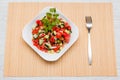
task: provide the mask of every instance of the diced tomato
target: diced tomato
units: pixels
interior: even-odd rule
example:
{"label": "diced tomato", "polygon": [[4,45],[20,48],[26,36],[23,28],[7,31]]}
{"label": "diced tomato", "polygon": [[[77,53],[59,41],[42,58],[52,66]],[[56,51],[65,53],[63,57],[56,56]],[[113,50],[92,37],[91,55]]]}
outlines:
{"label": "diced tomato", "polygon": [[59,28],[55,26],[56,27],[51,28],[54,29],[52,30],[57,32],[61,29]]}
{"label": "diced tomato", "polygon": [[66,22],[65,24],[64,22],[65,27],[69,26],[70,25]]}
{"label": "diced tomato", "polygon": [[62,34],[61,32],[57,32],[56,34],[56,38],[61,38]]}
{"label": "diced tomato", "polygon": [[54,43],[55,41],[55,40],[54,36],[51,36],[50,41],[50,42]]}
{"label": "diced tomato", "polygon": [[59,50],[60,46],[55,46],[57,47],[53,49],[55,52]]}
{"label": "diced tomato", "polygon": [[38,32],[38,31],[34,29],[33,31],[32,29],[32,34],[37,34]]}
{"label": "diced tomato", "polygon": [[62,28],[61,27],[60,31],[64,31],[66,29]]}
{"label": "diced tomato", "polygon": [[63,34],[65,41],[66,42],[68,43],[70,39],[70,34],[67,34],[65,31]]}
{"label": "diced tomato", "polygon": [[55,31],[57,27],[55,26],[51,29]]}
{"label": "diced tomato", "polygon": [[33,39],[33,42],[38,43],[38,39]]}
{"label": "diced tomato", "polygon": [[48,41],[46,40],[48,39],[44,38],[44,42]]}
{"label": "diced tomato", "polygon": [[37,34],[40,28],[41,27],[36,27],[33,31],[32,29],[32,34]]}
{"label": "diced tomato", "polygon": [[40,28],[41,27],[37,27],[34,29],[38,31]]}
{"label": "diced tomato", "polygon": [[47,53],[49,51],[46,49],[42,50]]}
{"label": "diced tomato", "polygon": [[68,34],[65,32],[63,32],[62,36],[63,35],[65,38]]}
{"label": "diced tomato", "polygon": [[35,46],[39,45],[38,42],[39,44],[38,39],[33,40],[35,39],[31,40],[33,41],[33,45],[35,45]]}
{"label": "diced tomato", "polygon": [[71,27],[69,26],[66,28],[69,30],[71,30]]}
{"label": "diced tomato", "polygon": [[41,26],[43,25],[41,20],[36,20],[36,24],[37,24]]}
{"label": "diced tomato", "polygon": [[67,23],[65,23],[65,28],[69,30],[71,30],[71,26]]}
{"label": "diced tomato", "polygon": [[34,46],[37,46],[39,44],[33,43]]}
{"label": "diced tomato", "polygon": [[69,35],[65,37],[65,42],[67,42],[67,44],[70,40],[70,35]]}
{"label": "diced tomato", "polygon": [[37,48],[40,49],[40,45],[37,45]]}
{"label": "diced tomato", "polygon": [[60,29],[58,28],[54,31],[58,32]]}
{"label": "diced tomato", "polygon": [[45,48],[44,43],[40,46],[40,48],[38,49],[43,50]]}
{"label": "diced tomato", "polygon": [[61,33],[61,36],[65,30],[66,29],[61,28],[59,32]]}

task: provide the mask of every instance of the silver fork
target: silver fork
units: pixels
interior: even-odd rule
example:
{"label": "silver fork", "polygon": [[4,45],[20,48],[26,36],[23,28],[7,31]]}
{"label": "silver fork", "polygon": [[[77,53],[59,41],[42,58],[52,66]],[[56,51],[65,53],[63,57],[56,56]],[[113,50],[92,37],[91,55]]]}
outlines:
{"label": "silver fork", "polygon": [[92,55],[91,42],[90,33],[92,26],[92,20],[91,16],[87,16],[85,17],[86,21],[86,26],[88,30],[88,59],[89,65],[92,65]]}

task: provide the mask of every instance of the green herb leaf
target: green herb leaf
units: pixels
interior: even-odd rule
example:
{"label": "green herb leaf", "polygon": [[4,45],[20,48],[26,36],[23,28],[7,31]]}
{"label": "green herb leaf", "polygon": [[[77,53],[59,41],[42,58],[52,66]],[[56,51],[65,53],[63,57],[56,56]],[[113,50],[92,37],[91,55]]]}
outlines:
{"label": "green herb leaf", "polygon": [[56,12],[56,8],[50,8],[50,12],[54,12],[55,13]]}
{"label": "green herb leaf", "polygon": [[57,25],[56,24],[53,20],[52,25],[53,26]]}
{"label": "green herb leaf", "polygon": [[56,18],[55,23],[58,24],[59,24],[60,20]]}
{"label": "green herb leaf", "polygon": [[43,24],[46,26],[50,24],[50,22],[47,18],[43,18],[45,19],[42,19]]}
{"label": "green herb leaf", "polygon": [[48,27],[45,28],[45,33],[48,33]]}
{"label": "green herb leaf", "polygon": [[45,17],[44,15],[44,19],[43,17],[42,21],[45,27],[44,30],[45,28],[45,33],[49,33],[47,32],[52,31],[52,27],[53,27],[60,23],[60,20],[58,18],[59,14],[56,14],[56,8],[50,8],[50,12],[47,12]]}
{"label": "green herb leaf", "polygon": [[59,15],[60,14],[53,14],[53,18],[57,18]]}
{"label": "green herb leaf", "polygon": [[50,13],[46,13],[46,15],[48,18],[52,18],[52,14]]}
{"label": "green herb leaf", "polygon": [[49,24],[48,29],[50,32],[53,26],[51,25],[50,26]]}

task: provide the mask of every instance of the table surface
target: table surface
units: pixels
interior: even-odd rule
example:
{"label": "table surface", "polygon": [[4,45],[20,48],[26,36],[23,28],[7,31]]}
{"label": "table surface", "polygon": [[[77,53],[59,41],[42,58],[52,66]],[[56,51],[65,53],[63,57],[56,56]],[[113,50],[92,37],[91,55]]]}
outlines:
{"label": "table surface", "polygon": [[74,80],[78,79],[83,80],[89,79],[90,80],[107,80],[105,79],[110,80],[120,80],[120,54],[119,55],[120,51],[120,36],[119,38],[120,34],[120,26],[119,28],[120,22],[120,0],[63,0],[57,1],[57,0],[54,2],[74,2],[72,1],[77,2],[112,2],[113,4],[113,11],[114,19],[113,23],[114,23],[115,44],[116,52],[117,66],[117,70],[118,76],[116,77],[104,77],[106,76],[102,77],[21,77],[23,78],[17,77],[5,77],[3,76],[4,64],[4,60],[5,46],[6,32],[6,28],[7,24],[6,26],[7,21],[8,5],[9,2],[23,2],[21,1],[28,2],[52,2],[55,0],[39,0],[41,1],[37,0],[0,0],[0,25],[1,25],[0,28],[1,26],[0,33],[0,47],[1,45],[0,50],[0,80],[44,80],[42,79],[47,80],[49,79],[54,80],[62,80],[60,79],[65,80]]}

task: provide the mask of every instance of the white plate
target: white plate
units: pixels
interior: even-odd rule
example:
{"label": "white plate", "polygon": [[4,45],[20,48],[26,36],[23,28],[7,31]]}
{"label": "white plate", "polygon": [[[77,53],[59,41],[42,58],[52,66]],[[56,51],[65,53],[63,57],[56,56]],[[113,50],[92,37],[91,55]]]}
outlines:
{"label": "white plate", "polygon": [[75,44],[75,42],[78,38],[79,34],[77,26],[73,23],[67,18],[57,9],[56,8],[56,13],[58,13],[60,17],[64,19],[70,24],[72,32],[71,35],[70,42],[64,46],[62,50],[58,53],[50,54],[51,53],[46,53],[40,50],[35,46],[33,45],[32,38],[32,27],[35,23],[37,19],[41,19],[46,13],[47,12],[48,12],[50,8],[53,8],[51,7],[47,7],[43,9],[40,13],[41,14],[39,14],[30,22],[25,26],[22,32],[22,36],[25,42],[36,52],[38,53],[36,54],[39,54],[44,60],[49,61],[55,61],[59,59],[73,44],[74,42]]}

